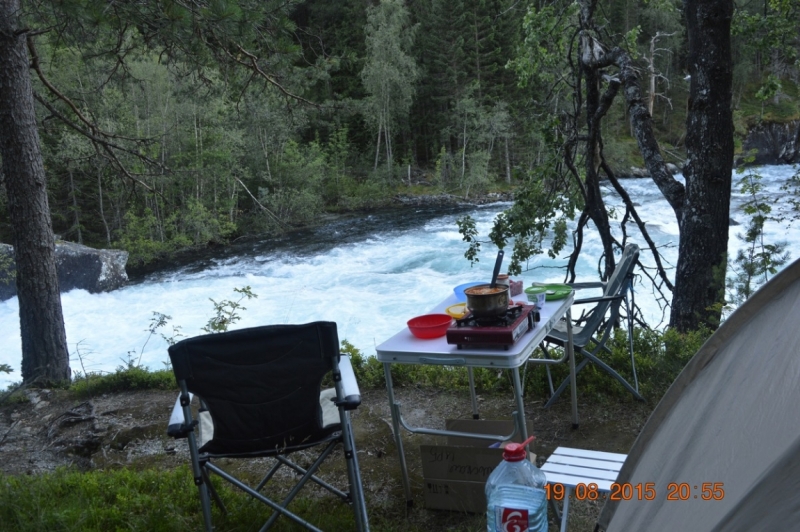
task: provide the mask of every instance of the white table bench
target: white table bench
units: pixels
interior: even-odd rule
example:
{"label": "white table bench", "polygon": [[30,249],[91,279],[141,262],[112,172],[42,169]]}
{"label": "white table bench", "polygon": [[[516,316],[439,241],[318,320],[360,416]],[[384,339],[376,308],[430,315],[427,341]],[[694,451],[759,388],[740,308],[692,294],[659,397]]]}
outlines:
{"label": "white table bench", "polygon": [[575,487],[580,484],[586,485],[581,489],[586,489],[590,483],[596,484],[598,492],[610,492],[612,483],[616,481],[618,474],[627,455],[623,454],[587,450],[564,447],[558,447],[540,468],[546,475],[548,484],[562,484],[564,487],[563,510],[559,516],[557,504],[553,504],[558,518],[561,520],[561,531],[566,532],[567,526],[570,497],[574,495]]}

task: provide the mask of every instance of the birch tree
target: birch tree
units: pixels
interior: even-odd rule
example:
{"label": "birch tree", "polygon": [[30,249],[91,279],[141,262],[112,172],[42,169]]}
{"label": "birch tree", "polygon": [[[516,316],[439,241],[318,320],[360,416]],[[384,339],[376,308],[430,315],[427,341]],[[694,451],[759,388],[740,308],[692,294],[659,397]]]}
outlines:
{"label": "birch tree", "polygon": [[390,172],[394,155],[392,145],[393,136],[397,133],[401,120],[407,118],[414,94],[414,84],[418,76],[418,72],[415,61],[410,52],[416,28],[410,24],[409,13],[402,0],[381,0],[380,4],[368,8],[368,21],[365,28],[367,48],[366,63],[361,73],[362,82],[369,96],[366,100],[365,111],[366,118],[376,132],[376,145],[374,169],[378,167],[382,144],[385,148],[387,168]]}

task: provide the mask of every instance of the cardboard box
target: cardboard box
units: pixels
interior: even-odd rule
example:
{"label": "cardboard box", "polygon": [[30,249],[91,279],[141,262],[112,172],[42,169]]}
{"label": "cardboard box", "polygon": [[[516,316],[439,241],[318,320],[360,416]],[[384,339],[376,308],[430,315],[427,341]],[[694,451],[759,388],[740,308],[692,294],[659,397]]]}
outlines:
{"label": "cardboard box", "polygon": [[[475,513],[481,513],[486,511],[485,484],[491,472],[502,462],[502,448],[490,448],[492,441],[475,438],[447,437],[447,445],[420,445],[424,480],[424,502],[426,508],[450,510]],[[450,430],[483,434],[507,435],[514,431],[514,423],[510,420],[464,420],[446,420],[446,429]],[[532,435],[532,422],[527,422],[528,433]],[[512,441],[521,442],[521,438],[517,436]]]}

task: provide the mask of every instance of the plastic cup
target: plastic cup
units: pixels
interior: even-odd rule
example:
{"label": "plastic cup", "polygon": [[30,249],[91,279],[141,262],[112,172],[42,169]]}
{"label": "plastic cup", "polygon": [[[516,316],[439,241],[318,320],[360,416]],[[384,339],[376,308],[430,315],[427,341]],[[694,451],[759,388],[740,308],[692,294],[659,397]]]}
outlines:
{"label": "plastic cup", "polygon": [[541,309],[544,305],[546,300],[546,295],[547,291],[546,287],[542,286],[532,286],[524,290],[527,296],[528,301],[534,303],[537,307]]}

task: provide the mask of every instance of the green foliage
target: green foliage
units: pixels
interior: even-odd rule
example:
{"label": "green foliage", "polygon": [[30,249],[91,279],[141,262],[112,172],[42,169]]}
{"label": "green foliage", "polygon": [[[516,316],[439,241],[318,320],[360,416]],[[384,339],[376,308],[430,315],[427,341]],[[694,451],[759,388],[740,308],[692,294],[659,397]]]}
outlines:
{"label": "green foliage", "polygon": [[83,375],[76,376],[70,388],[73,392],[82,397],[101,394],[140,390],[177,390],[177,384],[172,371],[168,369],[152,371],[131,363],[118,367],[113,373],[105,374],[90,373]]}
{"label": "green foliage", "polygon": [[[0,522],[5,530],[28,532],[47,530],[93,532],[120,530],[171,532],[203,529],[203,519],[197,491],[188,464],[172,469],[154,469],[136,470],[128,468],[86,472],[62,468],[52,473],[14,476],[0,475]],[[269,515],[270,510],[264,505],[219,479],[213,479],[214,486],[227,508],[225,515],[215,504],[211,506],[216,531],[223,532],[257,530]],[[328,530],[348,530],[354,525],[350,507],[333,498],[305,498],[302,494],[289,506],[300,516]],[[278,520],[274,529],[280,532],[296,529],[286,518]]]}
{"label": "green foliage", "polygon": [[[546,166],[534,169],[525,185],[516,193],[514,205],[497,217],[488,238],[501,249],[513,241],[513,250],[508,268],[509,274],[517,274],[522,270],[522,266],[530,257],[546,252],[552,258],[558,255],[567,243],[567,219],[572,219],[580,205],[579,200],[569,188],[565,191],[560,189],[565,184],[553,178]],[[480,246],[476,229],[467,216],[459,221],[459,230],[463,238],[470,246],[465,255],[471,262],[475,262]]]}
{"label": "green foliage", "polygon": [[165,227],[148,207],[140,217],[130,210],[125,215],[123,228],[116,243],[117,246],[129,252],[129,262],[134,265],[141,265],[149,263],[164,256],[170,252],[189,246],[192,241],[185,235],[179,234],[170,239],[165,233]]}
{"label": "green foliage", "polygon": [[791,206],[793,211],[792,220],[795,221],[800,219],[800,170],[798,170],[787,182],[782,185],[781,189],[789,194],[787,200]]}
{"label": "green foliage", "polygon": [[7,364],[2,363],[1,365],[0,363],[0,372],[5,373],[11,373],[13,372],[13,368]]}
{"label": "green foliage", "polygon": [[[154,335],[160,328],[165,327],[172,318],[172,317],[159,312],[153,311],[153,316],[147,329],[150,334],[144,345],[146,345],[152,335]],[[172,332],[169,336],[162,332],[158,333],[164,341],[170,346],[175,344],[178,338],[186,336],[180,332],[182,327],[178,325],[172,325]],[[143,346],[140,353],[140,357],[144,350],[144,346]]]}
{"label": "green foliage", "polygon": [[202,329],[208,333],[217,333],[227,331],[231,325],[237,322],[241,319],[239,312],[247,309],[240,303],[245,299],[251,299],[259,297],[252,292],[250,286],[246,286],[242,288],[234,288],[233,291],[241,296],[236,301],[230,300],[222,300],[218,302],[210,298],[214,306],[215,314]]}
{"label": "green foliage", "polygon": [[628,52],[632,59],[637,59],[639,55],[638,51],[637,42],[642,30],[641,26],[637,25],[626,33],[623,39],[625,44],[625,48]]}
{"label": "green foliage", "polygon": [[[634,353],[641,395],[649,402],[657,402],[712,332],[704,327],[682,335],[672,328],[662,331],[634,328]],[[577,384],[580,395],[628,400],[635,400],[625,388],[605,372],[592,364],[577,375]],[[620,373],[628,382],[633,383],[633,377],[630,366],[629,345],[627,331],[621,328],[615,330],[607,345],[612,351],[611,355],[603,356],[603,360]],[[549,390],[545,372],[538,370],[525,382],[533,394],[547,397]],[[569,376],[568,367],[564,364],[551,366],[554,383],[561,381]],[[552,356],[561,356],[561,350],[551,351]],[[580,360],[580,355],[576,353],[576,360]]]}
{"label": "green foliage", "polygon": [[575,21],[580,5],[575,1],[563,8],[553,5],[545,5],[540,8],[530,6],[522,24],[524,38],[516,56],[508,62],[508,67],[514,70],[522,86],[531,86],[536,89],[551,86],[560,79],[566,64],[567,54],[574,32],[569,26]]}
{"label": "green foliage", "polygon": [[[50,109],[39,107],[40,131],[55,231],[94,246],[117,246],[130,251],[130,265],[141,266],[183,248],[227,241],[248,232],[269,232],[318,222],[320,212],[377,207],[391,199],[398,172],[389,165],[384,174],[372,175],[378,129],[381,133],[380,157],[408,163],[435,175],[441,188],[468,193],[496,186],[497,178],[549,164],[549,145],[564,146],[563,121],[571,111],[566,80],[569,52],[574,51],[579,4],[569,1],[526,6],[512,0],[380,2],[367,9],[357,2],[287,4],[276,0],[212,3],[196,12],[182,3],[130,3],[110,11],[99,1],[70,0],[53,6],[33,5],[24,14],[26,25],[34,30],[39,61],[48,80],[76,105],[115,146],[109,153],[55,118]],[[799,16],[796,1],[770,0],[763,4],[737,6],[737,93],[743,128],[762,112],[765,118],[785,120],[798,114],[798,97],[792,75],[799,47],[793,33]],[[685,84],[674,83],[683,49],[679,3],[673,0],[611,2],[596,14],[611,44],[646,53],[651,39],[661,32],[658,71],[674,82],[658,88],[674,102],[685,98]],[[629,168],[632,158],[625,146],[630,139],[624,106],[614,104],[604,126],[606,157],[613,168]],[[669,109],[663,98],[663,119],[653,118],[665,137],[679,143],[684,125],[682,106]],[[34,76],[34,89],[67,118],[82,124],[70,105],[48,96],[48,89]],[[286,92],[322,103],[320,107],[297,104]],[[4,203],[0,197],[0,229],[6,234]],[[278,220],[266,215],[257,202],[276,213]],[[36,31],[58,26],[59,32]]]}
{"label": "green foliage", "polygon": [[746,243],[745,248],[738,251],[736,258],[731,265],[732,275],[728,280],[728,289],[731,294],[731,302],[737,306],[743,303],[762,284],[767,282],[789,259],[790,255],[786,248],[788,244],[784,241],[769,243],[764,240],[764,225],[767,220],[775,218],[771,215],[772,209],[769,200],[762,195],[763,187],[760,174],[741,168],[737,172],[743,175],[737,183],[742,193],[749,197],[743,206],[743,211],[749,217],[745,233],[739,233],[735,236]]}

